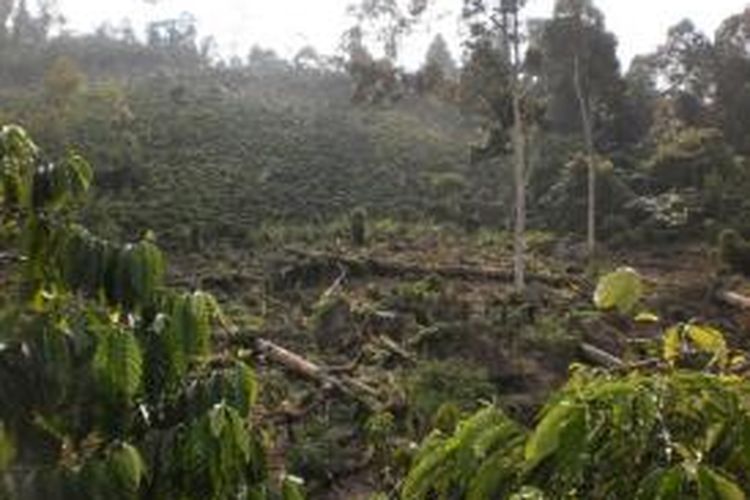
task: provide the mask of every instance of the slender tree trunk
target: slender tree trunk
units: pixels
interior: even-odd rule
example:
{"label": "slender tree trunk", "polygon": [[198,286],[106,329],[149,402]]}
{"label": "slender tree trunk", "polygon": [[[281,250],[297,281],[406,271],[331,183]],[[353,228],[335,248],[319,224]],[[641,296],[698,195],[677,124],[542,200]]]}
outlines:
{"label": "slender tree trunk", "polygon": [[588,185],[587,194],[588,198],[587,209],[587,250],[589,257],[593,257],[596,250],[596,171],[595,166],[593,134],[590,102],[582,88],[579,59],[577,55],[574,58],[574,84],[580,109],[586,152],[588,179]]}
{"label": "slender tree trunk", "polygon": [[526,157],[520,90],[516,83],[513,98],[514,125],[513,131],[514,167],[515,207],[514,242],[514,283],[517,291],[522,292],[525,288],[525,241],[526,219],[525,167]]}
{"label": "slender tree trunk", "polygon": [[[515,202],[514,239],[514,284],[517,292],[524,292],[526,283],[525,256],[526,204],[526,180],[525,176],[526,158],[526,146],[522,108],[522,92],[519,19],[519,6],[516,2],[512,15],[512,36],[510,30],[505,34],[511,36],[510,41],[512,45],[513,71],[512,103],[514,124],[512,134],[514,157],[514,180]],[[506,31],[511,28],[506,21]]]}

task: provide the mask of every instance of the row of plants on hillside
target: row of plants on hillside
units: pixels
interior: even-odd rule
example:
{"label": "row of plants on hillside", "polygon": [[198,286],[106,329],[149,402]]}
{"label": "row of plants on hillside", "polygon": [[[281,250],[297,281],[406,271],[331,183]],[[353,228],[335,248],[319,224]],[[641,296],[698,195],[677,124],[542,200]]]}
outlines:
{"label": "row of plants on hillside", "polygon": [[[457,67],[439,37],[431,47],[424,67],[413,76],[396,68],[396,62],[375,58],[353,28],[345,60],[335,61],[307,49],[291,62],[256,47],[246,59],[229,65],[213,61],[196,39],[194,21],[189,18],[153,23],[144,44],[129,30],[102,29],[96,36],[54,36],[45,15],[35,16],[14,0],[4,14],[1,60],[15,69],[2,90],[3,118],[21,122],[56,153],[75,143],[96,163],[101,190],[87,220],[104,232],[131,237],[148,224],[171,249],[199,250],[220,240],[246,245],[249,229],[263,222],[293,223],[329,221],[364,205],[371,213],[407,218],[431,217],[468,228],[507,226],[511,213],[511,69],[493,43],[500,34],[479,13],[495,7],[493,2],[478,2],[464,13],[471,28],[463,66]],[[529,39],[527,106],[527,169],[529,217],[534,226],[582,234],[588,214],[589,173],[594,176],[595,227],[602,237],[617,245],[714,237],[726,226],[747,234],[747,121],[739,112],[748,101],[744,82],[749,70],[746,12],[727,18],[712,40],[686,20],[669,30],[664,44],[653,53],[639,57],[625,75],[621,74],[614,35],[606,27],[604,15],[592,2],[557,1],[553,15]],[[397,106],[382,98],[351,103],[352,91],[385,92],[383,78],[393,82]],[[374,2],[361,5],[360,22],[381,11]],[[487,139],[470,147],[480,123]],[[410,80],[421,90],[408,90]]]}

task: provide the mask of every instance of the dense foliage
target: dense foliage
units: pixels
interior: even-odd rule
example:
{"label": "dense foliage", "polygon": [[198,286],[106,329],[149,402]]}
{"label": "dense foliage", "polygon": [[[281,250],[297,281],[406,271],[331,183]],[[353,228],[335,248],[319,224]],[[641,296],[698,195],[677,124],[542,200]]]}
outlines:
{"label": "dense foliage", "polygon": [[[745,498],[750,482],[750,388],[738,369],[748,364],[729,342],[747,347],[748,313],[722,314],[721,325],[734,339],[705,323],[717,295],[750,275],[750,86],[750,9],[727,18],[712,37],[686,19],[669,29],[663,44],[624,67],[617,58],[618,40],[593,0],[557,0],[548,18],[513,24],[524,0],[454,0],[467,30],[460,58],[437,33],[419,70],[399,67],[399,48],[433,4],[426,0],[362,0],[350,9],[354,20],[337,55],[323,55],[307,46],[289,61],[256,46],[245,56],[223,60],[190,14],[149,23],[144,37],[125,24],[82,35],[68,32],[52,1],[0,0],[0,123],[17,123],[0,131],[0,498],[300,498],[298,474],[315,494],[352,497],[360,486],[409,499],[456,498]],[[644,248],[649,274],[672,273],[663,288],[689,295],[660,297],[664,321],[639,309],[644,285],[633,269],[623,268],[601,280],[594,302],[610,316],[591,310],[589,276],[608,264],[586,258],[577,244],[590,219],[615,260],[637,259]],[[507,286],[511,243],[506,232],[516,214],[514,186],[526,191],[529,228],[512,243],[528,256],[528,287],[521,294]],[[611,371],[572,365],[592,337],[624,359]],[[245,335],[239,337],[204,284],[220,298]],[[161,248],[167,249],[179,264],[169,272]],[[248,351],[264,376],[261,393]],[[257,345],[273,345],[276,359]]]}
{"label": "dense foliage", "polygon": [[[743,499],[749,491],[750,431],[750,386],[745,378],[730,375],[730,352],[721,333],[712,328],[691,323],[672,327],[663,334],[663,369],[654,372],[645,367],[620,374],[574,365],[569,382],[549,399],[531,430],[516,422],[495,406],[486,407],[457,425],[454,433],[436,429],[422,444],[402,490],[402,498],[546,498]],[[602,279],[595,298],[598,307],[632,313],[643,290],[639,279],[632,269],[622,269]]]}
{"label": "dense foliage", "polygon": [[149,234],[136,244],[119,245],[96,237],[75,223],[77,209],[85,198],[92,179],[91,167],[73,152],[56,163],[49,162],[21,128],[6,125],[0,132],[1,192],[4,260],[17,263],[5,268],[0,351],[1,493],[7,498],[186,498],[264,498],[269,494],[262,436],[250,419],[258,388],[252,369],[228,357],[225,368],[207,370],[213,342],[211,329],[223,317],[213,297],[202,292],[180,293],[163,287],[164,259]]}

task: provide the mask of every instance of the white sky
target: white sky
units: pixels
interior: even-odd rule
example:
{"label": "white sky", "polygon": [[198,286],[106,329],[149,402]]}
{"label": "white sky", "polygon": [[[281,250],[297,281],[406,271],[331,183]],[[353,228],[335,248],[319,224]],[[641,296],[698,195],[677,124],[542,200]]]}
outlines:
{"label": "white sky", "polygon": [[[91,31],[106,20],[116,25],[128,17],[138,31],[146,21],[174,17],[186,11],[196,15],[201,36],[211,34],[216,38],[222,54],[246,55],[253,44],[272,48],[285,57],[292,55],[301,47],[310,44],[323,53],[335,53],[341,34],[351,22],[344,11],[351,0],[161,0],[155,4],[141,0],[58,0],[59,7],[68,20],[68,27],[76,31]],[[596,0],[597,6],[605,12],[608,28],[616,34],[620,42],[620,56],[626,65],[634,55],[650,51],[664,40],[667,29],[685,17],[691,18],[699,28],[712,35],[723,19],[742,10],[750,4],[749,0]],[[402,56],[405,65],[412,67],[421,62],[431,37],[440,32],[455,45],[454,56],[458,57],[459,24],[458,17],[463,0],[434,0],[429,25],[410,38]],[[531,17],[550,16],[554,0],[528,0],[527,11]]]}

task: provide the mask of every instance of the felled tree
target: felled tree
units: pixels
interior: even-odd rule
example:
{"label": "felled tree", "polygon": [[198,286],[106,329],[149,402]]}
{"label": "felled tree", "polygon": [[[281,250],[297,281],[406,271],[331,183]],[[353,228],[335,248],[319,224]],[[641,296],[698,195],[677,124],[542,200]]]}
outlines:
{"label": "felled tree", "polygon": [[91,169],[82,158],[72,153],[56,164],[48,163],[24,131],[16,126],[0,129],[0,216],[2,220],[3,275],[0,350],[0,498],[44,498],[116,498],[264,498],[268,492],[262,441],[249,416],[258,389],[251,368],[238,361],[211,372],[205,364],[211,351],[211,327],[222,316],[214,299],[203,292],[179,293],[163,286],[164,258],[149,234],[137,243],[122,246],[100,239],[75,223],[76,212],[84,200],[92,179]]}

